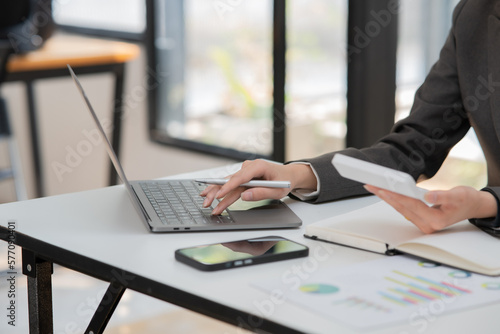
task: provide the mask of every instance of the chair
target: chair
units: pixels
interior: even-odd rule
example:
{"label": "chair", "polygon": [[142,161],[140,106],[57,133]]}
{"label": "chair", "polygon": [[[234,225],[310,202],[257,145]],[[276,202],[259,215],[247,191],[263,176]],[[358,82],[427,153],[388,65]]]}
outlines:
{"label": "chair", "polygon": [[[7,64],[9,59],[12,54],[29,52],[41,47],[45,40],[50,37],[54,29],[54,24],[51,12],[51,0],[3,0],[0,13],[0,86],[5,80],[7,72]],[[27,199],[26,190],[16,143],[10,125],[8,109],[5,99],[0,95],[0,141],[6,141],[8,147],[10,167],[5,168],[0,170],[0,180],[13,179],[15,187],[17,199],[22,200]]]}

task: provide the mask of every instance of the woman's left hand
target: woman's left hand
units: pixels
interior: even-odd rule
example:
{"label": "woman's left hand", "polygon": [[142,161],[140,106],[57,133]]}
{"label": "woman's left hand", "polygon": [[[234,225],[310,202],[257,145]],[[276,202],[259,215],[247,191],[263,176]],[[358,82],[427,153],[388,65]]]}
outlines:
{"label": "woman's left hand", "polygon": [[417,226],[421,231],[427,234],[435,232],[463,220],[473,218],[484,218],[495,217],[497,214],[497,205],[495,197],[487,191],[479,191],[471,187],[463,186],[459,186],[446,191],[430,191],[426,193],[424,198],[431,206],[422,201],[369,185],[365,185],[366,189],[380,198],[392,206],[407,219]]}

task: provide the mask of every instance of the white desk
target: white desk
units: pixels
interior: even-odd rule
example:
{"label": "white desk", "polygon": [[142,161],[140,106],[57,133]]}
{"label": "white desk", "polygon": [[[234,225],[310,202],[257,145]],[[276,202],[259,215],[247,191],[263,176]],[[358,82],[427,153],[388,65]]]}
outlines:
{"label": "white desk", "polygon": [[[18,236],[18,244],[30,242],[32,251],[49,260],[104,280],[123,275],[118,279],[126,287],[230,323],[252,328],[256,331],[289,332],[324,333],[355,333],[353,329],[342,325],[287,302],[275,304],[269,309],[269,295],[251,286],[250,282],[271,277],[279,277],[294,265],[302,265],[312,257],[208,273],[199,271],[174,260],[174,250],[182,247],[212,242],[228,241],[268,235],[279,235],[309,245],[312,255],[318,247],[330,247],[333,251],[328,260],[317,262],[319,268],[340,266],[375,259],[382,255],[309,240],[303,237],[303,228],[286,230],[187,233],[173,234],[152,234],[145,229],[131,205],[123,186],[114,186],[90,191],[0,205],[0,237],[5,239],[5,230],[9,220],[16,220],[16,231],[27,237]],[[498,330],[500,309],[500,303],[480,308],[438,316],[428,322],[425,333],[487,333]],[[340,214],[376,202],[374,196],[316,205],[286,199],[287,203],[303,221],[305,225],[330,216]],[[416,326],[409,322],[396,327],[379,329],[369,333],[418,333],[422,325]],[[227,174],[226,167],[213,170],[182,175],[178,177],[222,176]],[[44,242],[38,243],[33,238]]]}

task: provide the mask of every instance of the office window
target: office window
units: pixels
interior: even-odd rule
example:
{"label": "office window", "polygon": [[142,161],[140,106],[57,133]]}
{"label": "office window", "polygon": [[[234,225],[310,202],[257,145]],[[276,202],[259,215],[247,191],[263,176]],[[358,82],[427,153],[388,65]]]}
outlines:
{"label": "office window", "polygon": [[152,129],[154,138],[160,141],[214,152],[246,152],[249,159],[255,156],[268,156],[272,154],[272,130],[273,126],[272,109],[272,26],[273,2],[245,0],[232,2],[196,0],[180,1],[169,1],[157,0],[155,4],[155,54],[157,67],[169,74],[160,78],[156,96]]}
{"label": "office window", "polygon": [[[453,10],[459,0],[444,0],[440,1],[424,0],[418,1],[400,0],[400,14],[398,50],[396,120],[400,119],[408,114],[412,105],[415,92],[423,82],[432,65],[437,61],[439,54],[451,27]],[[477,188],[483,187],[486,183],[485,163],[483,154],[473,130],[471,129],[464,139],[451,151],[443,166],[436,177],[425,183],[427,187],[445,189],[461,184],[473,186]]]}
{"label": "office window", "polygon": [[[283,130],[274,128],[273,110],[273,1],[205,1],[201,0],[175,1],[156,1],[155,48],[156,64],[168,74],[161,81],[155,97],[152,124],[153,138],[161,142],[244,158],[274,155],[273,133]],[[343,147],[345,132],[346,53],[345,48],[347,16],[347,2],[343,0],[311,2],[304,0],[286,2],[287,47],[286,60],[286,159],[319,153]]]}

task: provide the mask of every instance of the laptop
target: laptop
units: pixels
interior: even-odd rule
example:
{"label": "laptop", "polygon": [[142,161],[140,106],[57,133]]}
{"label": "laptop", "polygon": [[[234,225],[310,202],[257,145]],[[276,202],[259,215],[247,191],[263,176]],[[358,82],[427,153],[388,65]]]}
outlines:
{"label": "laptop", "polygon": [[244,202],[240,200],[235,203],[218,216],[210,215],[213,209],[219,201],[214,201],[211,207],[202,208],[203,199],[199,194],[207,185],[188,179],[128,181],[124,171],[82,86],[71,67],[67,65],[72,77],[94,121],[106,147],[109,156],[130,197],[132,204],[148,230],[152,232],[173,232],[206,231],[290,228],[295,228],[301,226],[301,220],[286,204],[279,200],[270,200],[254,202]]}

